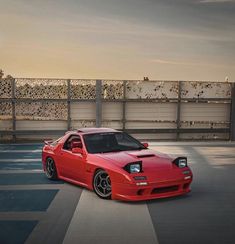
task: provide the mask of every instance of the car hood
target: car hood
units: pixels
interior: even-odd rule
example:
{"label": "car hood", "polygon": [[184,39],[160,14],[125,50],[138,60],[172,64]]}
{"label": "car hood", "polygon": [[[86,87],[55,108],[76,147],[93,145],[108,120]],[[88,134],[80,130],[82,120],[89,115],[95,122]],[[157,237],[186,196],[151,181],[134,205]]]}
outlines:
{"label": "car hood", "polygon": [[142,165],[145,172],[149,170],[154,171],[152,170],[157,170],[162,169],[169,170],[173,168],[172,162],[172,158],[165,154],[159,153],[158,152],[147,149],[146,150],[128,151],[115,152],[96,154],[99,157],[107,161],[111,162],[120,167],[124,167],[125,165],[129,163],[138,161],[142,161]]}

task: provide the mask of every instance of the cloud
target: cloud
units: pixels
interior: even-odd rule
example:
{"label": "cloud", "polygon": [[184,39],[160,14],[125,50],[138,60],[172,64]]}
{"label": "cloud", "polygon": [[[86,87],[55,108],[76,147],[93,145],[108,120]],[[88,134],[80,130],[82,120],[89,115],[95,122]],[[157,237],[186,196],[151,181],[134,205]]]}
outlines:
{"label": "cloud", "polygon": [[162,64],[175,65],[194,65],[192,66],[197,65],[203,65],[200,63],[196,63],[182,62],[169,60],[157,59],[152,59],[151,62],[156,63]]}
{"label": "cloud", "polygon": [[168,60],[158,59],[153,59],[151,60],[150,61],[150,62],[155,63],[169,65],[175,65],[192,66],[199,66],[206,67],[204,66],[211,67],[215,67],[219,68],[224,67],[233,67],[233,65],[230,66],[230,65],[215,63],[196,62],[186,61],[185,62],[179,61]]}
{"label": "cloud", "polygon": [[231,3],[231,2],[235,3],[235,0],[201,0],[198,2],[203,3]]}

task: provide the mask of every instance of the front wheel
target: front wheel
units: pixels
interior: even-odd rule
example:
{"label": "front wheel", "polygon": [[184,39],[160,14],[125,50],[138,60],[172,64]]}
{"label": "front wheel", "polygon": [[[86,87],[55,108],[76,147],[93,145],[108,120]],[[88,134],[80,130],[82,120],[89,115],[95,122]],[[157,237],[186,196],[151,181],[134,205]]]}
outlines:
{"label": "front wheel", "polygon": [[105,199],[111,199],[111,193],[112,195],[111,186],[111,182],[110,177],[106,171],[102,170],[98,170],[95,174],[94,176],[93,183],[93,187],[95,192],[100,198]]}
{"label": "front wheel", "polygon": [[47,158],[46,163],[46,165],[45,172],[48,179],[55,180],[58,178],[57,175],[57,173],[55,163],[53,159],[51,158]]}

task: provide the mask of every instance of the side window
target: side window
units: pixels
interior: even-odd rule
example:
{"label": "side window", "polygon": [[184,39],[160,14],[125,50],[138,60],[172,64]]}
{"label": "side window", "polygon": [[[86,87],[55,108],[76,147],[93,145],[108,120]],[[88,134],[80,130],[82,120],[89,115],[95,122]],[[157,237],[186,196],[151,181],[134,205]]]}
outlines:
{"label": "side window", "polygon": [[81,140],[80,136],[76,135],[71,135],[66,141],[63,146],[63,149],[68,150],[72,150],[71,145],[72,142],[81,142]]}

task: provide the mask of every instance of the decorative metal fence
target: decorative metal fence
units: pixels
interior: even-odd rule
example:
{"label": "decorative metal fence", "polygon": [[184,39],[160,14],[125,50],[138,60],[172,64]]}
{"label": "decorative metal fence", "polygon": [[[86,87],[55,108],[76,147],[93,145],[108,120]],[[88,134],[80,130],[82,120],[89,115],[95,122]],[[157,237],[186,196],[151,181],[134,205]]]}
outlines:
{"label": "decorative metal fence", "polygon": [[234,140],[235,107],[234,83],[187,81],[129,81],[109,80],[49,79],[8,78],[0,80],[0,140],[19,139],[39,139],[54,136],[58,136],[66,131],[82,127],[110,127],[126,131],[142,139],[149,139],[156,140],[165,139],[178,140],[201,139]]}

